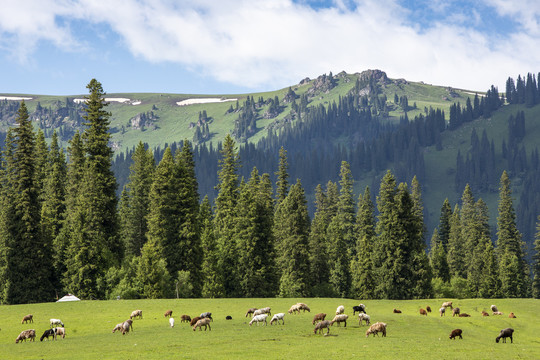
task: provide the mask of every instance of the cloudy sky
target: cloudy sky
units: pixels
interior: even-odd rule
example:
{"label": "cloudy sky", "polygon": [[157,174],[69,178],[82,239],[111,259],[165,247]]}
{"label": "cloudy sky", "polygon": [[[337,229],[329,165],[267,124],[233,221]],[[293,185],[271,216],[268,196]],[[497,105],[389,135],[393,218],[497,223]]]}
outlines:
{"label": "cloudy sky", "polygon": [[534,0],[455,0],[130,0],[3,0],[0,9],[0,93],[52,94],[57,95],[84,94],[90,78],[98,79],[108,93],[125,92],[153,92],[215,94],[230,94],[273,90],[295,84],[305,77],[313,78],[323,73],[344,71],[352,73],[370,69],[384,69],[389,77],[483,91],[493,84],[503,91],[506,77],[540,71],[540,1]]}

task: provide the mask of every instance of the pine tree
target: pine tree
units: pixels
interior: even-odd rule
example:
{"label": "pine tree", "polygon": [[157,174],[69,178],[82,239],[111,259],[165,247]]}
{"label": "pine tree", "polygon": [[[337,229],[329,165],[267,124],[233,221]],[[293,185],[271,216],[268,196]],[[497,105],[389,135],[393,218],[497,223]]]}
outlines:
{"label": "pine tree", "polygon": [[151,299],[172,297],[172,283],[171,276],[168,272],[165,259],[163,257],[155,238],[148,240],[142,248],[137,270],[137,279],[141,282],[143,290],[143,297]]}
{"label": "pine tree", "polygon": [[477,231],[477,214],[475,200],[470,186],[467,184],[462,195],[461,218],[462,237],[463,239],[465,249],[465,266],[467,270],[474,264],[475,260],[473,256],[479,238]]}
{"label": "pine tree", "polygon": [[343,161],[341,165],[340,174],[340,183],[341,187],[337,207],[337,213],[333,218],[330,223],[327,230],[328,244],[328,258],[330,265],[330,283],[338,295],[344,297],[348,295],[350,288],[351,281],[350,268],[350,259],[354,254],[352,250],[354,249],[355,239],[354,231],[355,221],[353,193],[353,181],[348,162]]}
{"label": "pine tree", "polygon": [[219,161],[220,168],[218,174],[219,182],[217,186],[218,194],[215,201],[216,205],[214,220],[214,226],[219,255],[219,267],[222,274],[223,284],[226,296],[233,297],[239,295],[239,278],[236,272],[237,266],[237,245],[235,239],[235,231],[236,209],[239,194],[238,175],[237,173],[240,166],[240,162],[236,145],[229,133],[225,138],[221,152],[222,157]]}
{"label": "pine tree", "polygon": [[193,290],[193,296],[198,297],[200,296],[202,289],[200,285],[202,283],[201,266],[203,258],[200,236],[199,211],[199,200],[198,185],[195,173],[195,164],[190,142],[185,140],[181,151],[176,158],[176,178],[178,182],[178,193],[179,213],[176,219],[178,226],[179,257],[180,267],[177,271],[189,271],[189,282],[194,285]]}
{"label": "pine tree", "polygon": [[255,167],[248,182],[242,186],[238,203],[238,215],[235,223],[238,249],[238,271],[242,296],[251,297],[266,297],[275,295],[274,258],[272,223],[273,209],[271,184],[267,175],[264,176],[264,184]]}
{"label": "pine tree", "polygon": [[431,240],[430,263],[433,273],[433,278],[440,278],[444,282],[450,282],[450,272],[447,260],[447,255],[441,240],[437,229],[435,229]]}
{"label": "pine tree", "polygon": [[108,144],[111,136],[109,130],[109,120],[110,114],[104,109],[107,104],[104,98],[105,94],[101,84],[93,78],[87,86],[90,93],[86,101],[85,130],[82,136],[82,146],[85,160],[77,198],[72,221],[70,221],[70,232],[67,233],[69,246],[66,261],[67,271],[65,281],[66,287],[72,292],[83,298],[103,298],[106,290],[100,285],[108,268],[119,265],[123,255],[123,247],[118,234],[117,204],[116,189],[117,185],[111,166],[113,152]]}
{"label": "pine tree", "polygon": [[[47,244],[54,244],[56,239],[59,235],[63,225],[65,217],[66,205],[66,186],[67,168],[65,156],[63,151],[59,146],[57,133],[53,132],[47,163],[48,172],[44,180],[43,203],[41,211],[41,231]],[[53,267],[54,268],[53,283],[56,289],[62,288],[60,282],[63,272],[55,271],[62,267],[55,263]],[[62,257],[59,253],[63,252],[65,248],[62,249],[52,246],[52,253],[53,262]]]}
{"label": "pine tree", "polygon": [[177,219],[179,215],[178,193],[179,191],[177,181],[174,161],[170,147],[167,147],[161,160],[155,170],[149,196],[150,200],[150,208],[148,216],[148,230],[147,237],[149,242],[152,242],[152,248],[159,252],[159,255],[165,259],[165,263],[169,274],[174,274],[181,269],[180,251],[178,237],[178,223]]}
{"label": "pine tree", "polygon": [[497,256],[499,260],[499,271],[502,283],[501,286],[502,296],[507,297],[527,297],[529,289],[529,270],[525,258],[524,244],[521,239],[521,235],[516,225],[515,212],[512,203],[510,181],[507,173],[504,171],[501,177],[499,192],[499,201],[497,223]]}
{"label": "pine tree", "polygon": [[[52,244],[46,241],[51,240],[43,236],[40,230],[40,208],[39,199],[40,191],[35,160],[36,154],[36,137],[24,101],[20,104],[17,114],[16,121],[18,125],[10,135],[4,171],[4,182],[8,186],[4,191],[8,201],[12,201],[14,205],[8,205],[8,210],[13,212],[2,217],[6,228],[2,230],[1,244],[0,279],[3,284],[2,302],[10,304],[47,301],[53,298],[51,250]],[[28,277],[28,269],[33,269],[33,275]]]}
{"label": "pine tree", "polygon": [[471,252],[471,260],[467,267],[467,280],[468,290],[471,295],[476,297],[480,296],[480,290],[482,285],[484,266],[483,259],[486,249],[486,244],[491,243],[491,238],[489,222],[489,212],[486,204],[481,198],[474,204],[475,208],[475,211],[469,223],[469,232],[473,233],[475,238],[476,238],[474,247],[466,250]]}
{"label": "pine tree", "polygon": [[333,295],[329,285],[329,272],[328,253],[326,237],[326,233],[330,220],[328,213],[328,199],[320,184],[315,188],[315,197],[316,211],[310,228],[309,243],[309,249],[310,277],[311,281],[310,285],[312,289],[312,295],[320,297]]}
{"label": "pine tree", "polygon": [[222,275],[219,270],[218,263],[219,254],[217,248],[213,226],[212,211],[208,196],[205,196],[200,206],[199,219],[201,226],[201,240],[203,252],[203,261],[201,270],[203,281],[202,296],[208,298],[217,298],[225,296],[225,291],[223,287],[223,281],[221,278]]}
{"label": "pine tree", "polygon": [[373,248],[376,235],[375,230],[375,225],[374,205],[372,201],[369,187],[366,187],[364,194],[359,196],[358,205],[358,209],[356,219],[356,249],[354,257],[351,263],[352,287],[352,296],[358,298],[370,299],[374,298],[375,294],[374,290],[375,286],[375,277],[372,256],[373,258]]}
{"label": "pine tree", "polygon": [[452,215],[450,219],[450,229],[447,249],[447,259],[451,276],[453,277],[466,278],[466,271],[465,257],[466,251],[464,241],[462,234],[461,216],[459,206],[456,204]]}
{"label": "pine tree", "polygon": [[309,220],[304,190],[299,180],[295,184],[291,186],[289,193],[286,198],[278,207],[275,216],[275,222],[279,222],[283,225],[275,235],[279,240],[277,243],[277,263],[281,271],[279,290],[280,297],[303,297],[308,296],[310,292],[309,285],[309,261],[308,250]]}
{"label": "pine tree", "polygon": [[154,157],[150,149],[146,150],[143,143],[139,142],[135,149],[132,157],[133,163],[130,167],[130,172],[127,185],[126,203],[127,209],[126,217],[122,222],[123,239],[126,251],[126,256],[136,256],[140,255],[142,247],[146,241],[146,237],[148,230],[147,218],[150,210],[150,200],[149,196],[155,167]]}
{"label": "pine tree", "polygon": [[447,251],[447,247],[450,233],[450,219],[452,215],[452,209],[449,202],[448,198],[446,198],[441,209],[438,231],[438,235],[441,242],[444,248],[445,252]]}
{"label": "pine tree", "polygon": [[288,171],[287,152],[282,146],[279,151],[279,168],[276,174],[277,178],[276,187],[276,200],[277,204],[281,203],[285,199],[287,195],[289,186],[288,181],[288,176],[289,178]]}

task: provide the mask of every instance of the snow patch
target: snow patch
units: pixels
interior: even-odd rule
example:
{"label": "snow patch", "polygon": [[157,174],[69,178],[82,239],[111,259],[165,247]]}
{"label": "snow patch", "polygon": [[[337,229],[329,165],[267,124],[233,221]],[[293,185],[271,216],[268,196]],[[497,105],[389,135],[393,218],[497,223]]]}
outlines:
{"label": "snow patch", "polygon": [[30,97],[22,97],[4,96],[0,96],[0,100],[10,100],[14,101],[27,100],[32,100],[32,98]]}
{"label": "snow patch", "polygon": [[213,98],[191,98],[193,99],[188,99],[181,101],[175,103],[179,106],[186,106],[195,104],[212,103],[216,103],[233,101],[237,101],[236,97],[231,99]]}
{"label": "snow patch", "polygon": [[[128,98],[105,98],[104,100],[107,102],[114,102],[125,103],[129,103],[132,101]],[[77,98],[72,100],[76,103],[82,103],[86,101],[88,99],[83,99]]]}

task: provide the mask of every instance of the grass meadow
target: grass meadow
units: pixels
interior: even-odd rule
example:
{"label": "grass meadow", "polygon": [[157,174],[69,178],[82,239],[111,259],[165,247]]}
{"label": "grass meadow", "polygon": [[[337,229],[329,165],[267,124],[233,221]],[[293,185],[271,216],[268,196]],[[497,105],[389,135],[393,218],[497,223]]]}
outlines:
{"label": "grass meadow", "polygon": [[[473,316],[469,318],[454,318],[449,314],[442,318],[436,312],[444,299],[400,301],[384,300],[363,301],[372,320],[387,323],[387,337],[365,337],[366,326],[358,326],[357,316],[352,316],[352,306],[357,305],[359,300],[318,298],[298,299],[269,298],[265,299],[174,299],[152,300],[86,301],[66,303],[50,303],[4,306],[0,306],[0,359],[233,359],[237,358],[294,359],[352,358],[395,359],[540,359],[540,301],[531,299],[476,299],[454,300],[454,305]],[[285,325],[249,326],[245,313],[248,308],[271,306],[272,314],[287,311],[291,305],[300,301],[311,307],[311,312],[285,316]],[[344,305],[349,316],[347,327],[333,325],[328,336],[313,334],[312,318],[316,313],[324,312],[331,321],[337,305]],[[213,312],[212,331],[193,331],[186,323],[180,323],[180,315],[187,314],[193,317],[205,311]],[[49,326],[49,318],[59,318],[64,322],[67,334],[65,339],[40,342],[39,338]],[[111,334],[115,325],[127,319],[134,309],[143,309],[143,319],[134,321],[134,331],[124,336],[118,333]],[[514,343],[495,343],[495,338],[502,328],[514,327]],[[31,328],[36,330],[36,342],[14,343],[19,332]],[[505,315],[484,317],[479,313],[483,310],[489,311],[490,304],[496,304]],[[449,340],[449,334],[455,327],[463,330],[463,340]],[[172,308],[176,323],[174,328],[170,328],[164,312]],[[428,305],[435,311],[427,316],[419,316],[419,309]],[[30,313],[34,315],[34,324],[21,324],[22,317]],[[515,312],[517,319],[508,319],[508,312]],[[399,308],[403,314],[392,314],[392,308]],[[226,315],[232,315],[232,320],[225,320]]]}

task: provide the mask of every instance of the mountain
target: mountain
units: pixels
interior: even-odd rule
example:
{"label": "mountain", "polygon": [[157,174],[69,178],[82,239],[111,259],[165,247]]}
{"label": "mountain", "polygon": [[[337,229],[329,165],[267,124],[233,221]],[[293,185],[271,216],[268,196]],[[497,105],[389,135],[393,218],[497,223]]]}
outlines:
{"label": "mountain", "polygon": [[[361,193],[367,184],[377,193],[380,179],[387,168],[392,168],[399,180],[410,183],[413,176],[417,175],[422,186],[428,237],[437,225],[441,207],[446,197],[452,205],[459,201],[465,184],[470,182],[476,199],[481,198],[488,204],[493,237],[495,233],[499,179],[505,168],[511,174],[516,210],[525,241],[531,245],[536,217],[540,212],[540,199],[535,198],[535,175],[538,170],[537,140],[540,133],[540,106],[536,105],[540,96],[528,101],[525,81],[518,77],[515,98],[508,101],[494,88],[480,92],[388,78],[382,70],[370,70],[359,73],[324,74],[314,79],[306,78],[295,85],[271,92],[231,95],[150,94],[132,93],[107,95],[111,117],[112,146],[116,153],[115,170],[121,189],[127,178],[132,149],[141,140],[154,150],[158,161],[167,144],[175,147],[185,138],[198,145],[195,152],[200,193],[213,196],[216,183],[220,143],[227,133],[232,133],[240,144],[241,174],[247,178],[253,166],[272,175],[277,170],[278,150],[282,145],[288,152],[291,182],[300,177],[308,194],[312,195],[316,185],[337,180],[341,160],[349,161],[356,184],[355,193]],[[65,146],[75,131],[82,128],[83,95],[57,96],[7,94],[0,97],[0,133],[4,136],[7,128],[13,124],[19,101],[13,98],[25,98],[35,126],[42,129],[48,139],[56,129]],[[534,92],[540,93],[534,81]]]}

